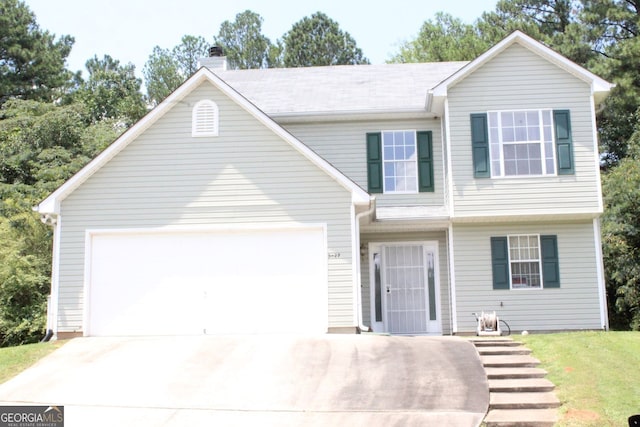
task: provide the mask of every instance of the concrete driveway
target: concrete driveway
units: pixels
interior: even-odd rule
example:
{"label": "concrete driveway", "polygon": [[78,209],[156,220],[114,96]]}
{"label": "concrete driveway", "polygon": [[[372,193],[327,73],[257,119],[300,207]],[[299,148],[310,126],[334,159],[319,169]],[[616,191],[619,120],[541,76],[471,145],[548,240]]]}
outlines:
{"label": "concrete driveway", "polygon": [[487,411],[489,397],[487,380],[475,349],[468,341],[451,337],[412,337],[363,335],[286,336],[274,335],[125,338],[79,338],[71,341],[18,376],[0,386],[0,405],[25,404],[65,405],[65,426],[285,426],[478,426]]}

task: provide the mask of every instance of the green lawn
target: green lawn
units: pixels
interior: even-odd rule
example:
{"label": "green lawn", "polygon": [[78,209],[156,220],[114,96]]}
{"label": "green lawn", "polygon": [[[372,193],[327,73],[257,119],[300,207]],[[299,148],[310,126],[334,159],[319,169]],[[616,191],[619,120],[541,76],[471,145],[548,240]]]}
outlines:
{"label": "green lawn", "polygon": [[560,411],[561,420],[558,426],[600,427],[605,426],[628,426],[627,420],[630,415],[640,414],[640,332],[575,332],[571,333],[518,335],[513,338],[525,343],[533,352],[533,356],[542,361],[542,367],[550,373],[547,378],[556,385],[556,393],[562,404]]}
{"label": "green lawn", "polygon": [[47,355],[63,345],[65,341],[54,341],[45,343],[31,344],[13,347],[0,348],[0,383],[4,382],[16,375],[36,362],[43,357]]}

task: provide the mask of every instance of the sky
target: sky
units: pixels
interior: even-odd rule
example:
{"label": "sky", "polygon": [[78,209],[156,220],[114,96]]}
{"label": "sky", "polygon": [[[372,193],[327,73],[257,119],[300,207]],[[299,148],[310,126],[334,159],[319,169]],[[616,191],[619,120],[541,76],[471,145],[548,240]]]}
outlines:
{"label": "sky", "polygon": [[483,12],[495,10],[496,0],[205,0],[187,0],[171,1],[149,0],[23,0],[33,12],[40,27],[56,35],[72,35],[76,40],[68,59],[68,68],[73,71],[82,70],[86,74],[84,63],[95,55],[101,58],[107,54],[123,63],[134,63],[138,77],[142,77],[142,69],[155,45],[170,49],[179,44],[183,35],[203,36],[211,44],[222,23],[227,20],[234,22],[237,14],[249,9],[263,17],[262,32],[274,43],[299,20],[320,10],[339,24],[341,30],[350,33],[372,64],[382,64],[397,52],[401,43],[413,39],[425,21],[433,18],[438,11],[448,12],[468,23],[473,23]]}

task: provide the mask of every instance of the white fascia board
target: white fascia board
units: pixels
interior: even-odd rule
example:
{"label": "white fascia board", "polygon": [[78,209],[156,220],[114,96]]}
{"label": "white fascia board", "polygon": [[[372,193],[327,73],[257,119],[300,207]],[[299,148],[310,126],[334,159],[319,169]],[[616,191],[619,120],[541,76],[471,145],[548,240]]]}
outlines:
{"label": "white fascia board", "polygon": [[203,67],[150,112],[125,132],[114,142],[37,206],[36,210],[42,214],[47,213],[58,214],[60,210],[60,202],[127,146],[167,112],[177,103],[191,92],[205,80],[210,82],[251,114],[259,121],[287,142],[309,160],[325,172],[346,189],[351,192],[354,203],[362,204],[370,202],[371,196],[359,186],[348,178],[333,166],[314,152],[279,125],[239,93],[208,69]]}
{"label": "white fascia board", "polygon": [[575,63],[541,43],[520,31],[516,30],[500,42],[450,76],[434,87],[431,91],[434,97],[446,97],[448,88],[452,87],[457,83],[465,78],[487,62],[513,44],[517,43],[570,73],[586,83],[590,84],[593,94],[606,94],[614,85],[601,78]]}

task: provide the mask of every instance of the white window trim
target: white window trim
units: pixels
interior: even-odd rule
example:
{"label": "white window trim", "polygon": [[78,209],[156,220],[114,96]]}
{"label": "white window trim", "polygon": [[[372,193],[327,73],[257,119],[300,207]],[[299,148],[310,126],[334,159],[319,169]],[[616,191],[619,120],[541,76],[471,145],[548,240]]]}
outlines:
{"label": "white window trim", "polygon": [[[192,109],[192,137],[203,137],[218,136],[219,130],[219,109],[216,103],[211,100],[205,99],[197,102]],[[202,113],[209,113],[209,111],[200,111],[205,108],[208,110],[210,108],[213,115],[212,123],[204,126],[201,122],[202,118]],[[205,127],[205,129],[201,128]]]}
{"label": "white window trim", "polygon": [[[507,235],[508,267],[509,265],[509,282],[510,290],[517,291],[538,291],[544,289],[543,270],[542,261],[542,252],[540,234],[530,233],[532,234],[511,234]],[[531,237],[533,236],[537,237],[538,243],[538,258],[540,282],[540,287],[519,287],[513,288],[513,282],[512,269],[511,250],[510,237]]]}
{"label": "white window trim", "polygon": [[[497,114],[499,121],[501,121],[501,113],[537,111],[539,115],[544,111],[549,111],[551,114],[551,132],[552,154],[554,165],[554,173],[546,173],[546,156],[542,116],[540,119],[540,133],[543,138],[539,142],[541,146],[542,165],[543,173],[535,175],[505,175],[504,154],[502,135],[502,125],[498,126],[499,134],[499,142],[500,148],[499,152],[500,170],[500,175],[495,175],[493,166],[490,168],[491,174],[491,178],[496,179],[521,179],[545,177],[553,177],[557,176],[557,157],[555,148],[556,144],[556,139],[553,112],[553,108],[531,108],[527,109],[487,110],[487,131],[489,142],[489,162],[491,166],[494,160],[492,153],[491,127],[490,116],[493,112]],[[524,144],[530,142],[513,142],[512,144]]]}
{"label": "white window trim", "polygon": [[[401,130],[398,129],[392,130],[387,129],[380,132],[381,138],[382,160],[382,170],[383,190],[383,194],[392,194],[396,195],[409,194],[419,194],[419,182],[418,159],[418,153],[417,134],[417,130],[413,129],[409,129]],[[410,132],[414,132],[415,159],[416,171],[416,175],[415,179],[416,189],[415,191],[391,191],[386,189],[386,181],[385,164],[387,161],[385,157],[384,142],[384,132],[390,133],[397,132],[404,132],[402,133]],[[387,162],[394,162],[392,159]]]}

